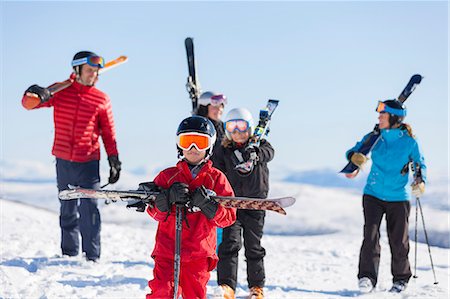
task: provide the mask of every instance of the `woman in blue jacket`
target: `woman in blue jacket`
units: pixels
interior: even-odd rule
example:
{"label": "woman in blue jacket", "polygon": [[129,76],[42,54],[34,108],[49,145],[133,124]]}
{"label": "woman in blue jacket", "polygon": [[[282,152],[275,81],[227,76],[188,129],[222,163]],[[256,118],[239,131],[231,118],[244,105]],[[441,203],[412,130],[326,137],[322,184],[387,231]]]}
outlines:
{"label": "woman in blue jacket", "polygon": [[[426,168],[422,153],[409,125],[402,122],[406,115],[406,107],[397,100],[387,100],[379,103],[376,110],[379,114],[379,127],[381,136],[373,147],[371,155],[372,165],[363,194],[364,230],[364,237],[360,252],[358,277],[359,281],[359,287],[362,292],[371,292],[376,285],[377,280],[381,249],[379,244],[380,232],[380,226],[383,215],[386,214],[387,233],[392,256],[391,263],[391,272],[393,276],[393,285],[390,292],[400,292],[406,289],[409,280],[411,276],[410,264],[408,259],[409,247],[408,222],[410,210],[409,194],[407,189],[408,179],[408,170],[411,163],[416,169],[416,174],[421,173],[422,177],[416,175],[412,187],[412,195],[417,196],[423,195],[426,176]],[[347,152],[347,158],[360,168],[367,161],[367,157],[358,151],[369,135],[365,135],[363,139]]]}

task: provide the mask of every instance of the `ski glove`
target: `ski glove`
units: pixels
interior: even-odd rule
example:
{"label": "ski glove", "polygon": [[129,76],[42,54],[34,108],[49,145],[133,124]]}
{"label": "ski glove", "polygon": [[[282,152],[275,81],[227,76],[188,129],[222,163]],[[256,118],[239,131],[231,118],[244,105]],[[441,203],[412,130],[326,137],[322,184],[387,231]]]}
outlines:
{"label": "ski glove", "polygon": [[110,175],[108,181],[110,184],[114,184],[115,183],[119,180],[121,168],[121,163],[119,160],[118,156],[109,156],[108,159],[110,167]]}
{"label": "ski glove", "polygon": [[169,211],[169,207],[173,204],[182,205],[186,205],[189,200],[189,192],[188,185],[184,183],[179,182],[175,182],[167,189],[161,191],[158,195],[155,200],[155,205],[161,212],[165,212]]}
{"label": "ski glove", "polygon": [[250,160],[254,160],[254,161],[258,159],[258,155],[260,151],[259,146],[255,144],[250,144],[245,148],[244,153],[244,157],[246,161]]}
{"label": "ski glove", "polygon": [[357,152],[356,152],[351,155],[350,160],[351,162],[360,168],[366,163],[368,159],[364,154]]}
{"label": "ski glove", "polygon": [[192,196],[192,199],[190,204],[192,208],[196,207],[200,209],[205,216],[209,219],[211,219],[216,215],[218,208],[219,203],[213,199],[209,197],[208,191],[203,185],[195,190]]}
{"label": "ski glove", "polygon": [[142,200],[136,199],[136,200],[129,202],[128,203],[126,207],[127,208],[135,208],[136,210],[136,212],[144,212],[147,206]]}
{"label": "ski glove", "polygon": [[35,85],[30,86],[25,92],[26,93],[32,93],[38,95],[41,101],[41,103],[45,103],[46,102],[51,98],[51,94],[49,90],[49,89],[41,87],[35,84]]}
{"label": "ski glove", "polygon": [[422,196],[424,194],[425,190],[425,184],[422,179],[422,178],[418,177],[420,178],[416,178],[414,182],[413,182],[411,186],[412,188],[412,195],[417,198]]}
{"label": "ski glove", "polygon": [[138,191],[139,190],[151,192],[160,192],[160,187],[158,186],[153,182],[142,182],[144,183],[139,183]]}
{"label": "ski glove", "polygon": [[[149,192],[149,195],[154,192],[160,192],[160,188],[153,182],[144,182],[139,184],[138,191],[144,191]],[[126,207],[129,208],[135,208],[137,212],[144,212],[147,206],[147,204],[143,201],[139,199],[135,199],[137,200],[128,203]],[[151,206],[153,204],[149,203],[150,207]]]}

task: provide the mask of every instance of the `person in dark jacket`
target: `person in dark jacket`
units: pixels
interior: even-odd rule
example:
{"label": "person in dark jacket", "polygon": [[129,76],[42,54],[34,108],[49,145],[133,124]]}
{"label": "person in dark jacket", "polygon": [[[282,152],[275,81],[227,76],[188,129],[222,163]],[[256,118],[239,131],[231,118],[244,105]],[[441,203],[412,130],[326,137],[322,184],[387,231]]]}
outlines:
{"label": "person in dark jacket", "polygon": [[[364,190],[363,201],[364,225],[364,237],[360,252],[358,277],[360,290],[365,293],[372,291],[377,283],[381,248],[379,243],[381,219],[386,213],[386,223],[390,248],[392,256],[391,263],[391,270],[393,278],[393,285],[390,292],[401,292],[406,289],[409,280],[411,276],[410,264],[408,259],[409,247],[408,222],[410,211],[409,195],[407,190],[409,167],[411,162],[416,170],[415,179],[412,185],[412,194],[418,198],[423,193],[426,180],[426,168],[423,155],[409,125],[402,122],[406,115],[406,107],[397,100],[387,100],[383,102],[380,101],[376,110],[379,114],[379,127],[381,136],[371,151],[372,165]],[[360,168],[367,161],[367,157],[358,151],[369,136],[367,135],[346,153],[347,158]],[[421,176],[416,175],[421,172]]]}
{"label": "person in dark jacket", "polygon": [[[54,107],[54,115],[55,135],[52,153],[56,158],[56,166],[57,184],[59,191],[68,189],[69,184],[86,188],[99,189],[100,185],[99,163],[100,157],[100,148],[99,139],[101,135],[110,165],[110,172],[109,183],[114,183],[118,181],[121,169],[121,162],[119,161],[111,103],[109,97],[94,86],[98,79],[98,72],[104,65],[103,58],[90,51],[82,51],[75,54],[72,63],[76,79],[70,86],[52,95],[48,89],[35,85],[30,86],[26,91],[22,104],[26,109],[37,109],[45,107]],[[63,255],[76,256],[79,252],[79,236],[81,232],[82,244],[82,250],[85,254],[87,260],[96,261],[100,258],[100,235],[101,221],[96,199],[60,200],[61,249]]]}
{"label": "person in dark jacket", "polygon": [[216,130],[217,136],[212,156],[210,158],[214,166],[216,157],[215,153],[220,149],[221,141],[225,135],[224,128],[222,120],[221,120],[225,105],[227,104],[227,99],[225,95],[210,91],[206,91],[199,96],[198,104],[197,115],[205,117],[209,119],[213,123]]}
{"label": "person in dark jacket", "polygon": [[[263,139],[259,144],[252,142],[254,127],[252,114],[246,109],[240,107],[232,110],[227,114],[225,122],[225,137],[217,154],[215,167],[223,171],[230,182],[236,196],[242,196],[256,198],[267,198],[269,187],[269,171],[267,165],[274,157],[274,150],[270,143]],[[218,282],[224,298],[234,298],[237,282],[238,260],[238,253],[242,246],[241,234],[243,237],[247,267],[247,280],[251,298],[259,299],[263,298],[263,289],[265,282],[264,260],[265,250],[261,245],[265,215],[265,211],[238,209],[236,222],[231,226],[224,228],[222,243],[219,245]],[[253,161],[250,167],[239,167],[249,161]]]}

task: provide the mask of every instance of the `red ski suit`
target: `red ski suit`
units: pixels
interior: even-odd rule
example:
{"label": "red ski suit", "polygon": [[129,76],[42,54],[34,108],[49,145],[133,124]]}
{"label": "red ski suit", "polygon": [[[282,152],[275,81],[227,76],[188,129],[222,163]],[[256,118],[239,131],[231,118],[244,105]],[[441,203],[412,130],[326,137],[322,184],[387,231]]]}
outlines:
{"label": "red ski suit", "polygon": [[[210,272],[215,268],[218,260],[216,253],[216,227],[225,227],[234,223],[236,219],[236,209],[219,206],[216,215],[210,221],[201,211],[197,212],[186,211],[186,220],[182,225],[181,256],[179,295],[187,299],[206,298],[206,286],[210,276]],[[176,218],[175,205],[167,218],[167,212],[161,212],[155,207],[147,207],[148,214],[159,222],[156,237],[155,245],[152,256],[156,262],[153,270],[154,278],[148,282],[152,292],[145,298],[173,298],[174,285],[175,224]],[[179,161],[176,166],[167,169],[158,174],[154,181],[160,188],[167,189],[175,182],[187,183],[191,192],[202,185],[206,188],[214,191],[218,196],[234,196],[233,190],[226,177],[220,170],[212,167],[212,162],[208,160],[194,179],[186,161]]]}

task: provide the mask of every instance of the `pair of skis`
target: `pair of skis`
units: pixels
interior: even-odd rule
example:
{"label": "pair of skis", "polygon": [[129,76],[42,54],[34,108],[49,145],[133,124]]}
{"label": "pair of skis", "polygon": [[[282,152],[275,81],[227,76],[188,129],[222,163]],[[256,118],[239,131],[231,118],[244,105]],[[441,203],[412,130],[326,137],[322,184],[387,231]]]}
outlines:
{"label": "pair of skis", "polygon": [[194,50],[193,38],[189,37],[185,39],[185,45],[187,58],[188,68],[188,75],[186,87],[190,98],[192,103],[192,115],[196,115],[198,108],[198,100],[201,93],[201,89],[200,84],[197,78]]}
{"label": "pair of skis", "polygon": [[[366,155],[371,151],[377,142],[380,137],[380,132],[379,125],[377,124],[367,138],[358,151],[363,154]],[[411,77],[409,81],[405,87],[397,98],[397,100],[403,103],[405,102],[415,89],[416,87],[421,81],[423,77],[418,74],[416,74]],[[354,164],[350,161],[348,163],[340,172],[345,174],[348,178],[352,178],[356,176],[359,172],[359,167]]]}
{"label": "pair of skis", "polygon": [[[55,83],[47,87],[47,88],[52,96],[68,87],[73,83],[76,78],[76,74],[72,73],[68,79],[64,81]],[[22,105],[28,110],[32,109],[40,104],[40,99],[37,94],[27,92],[22,99]],[[112,69],[113,68],[118,66],[124,63],[128,60],[127,56],[121,56],[117,58],[106,63],[103,68],[99,69],[99,74],[101,74]]]}

